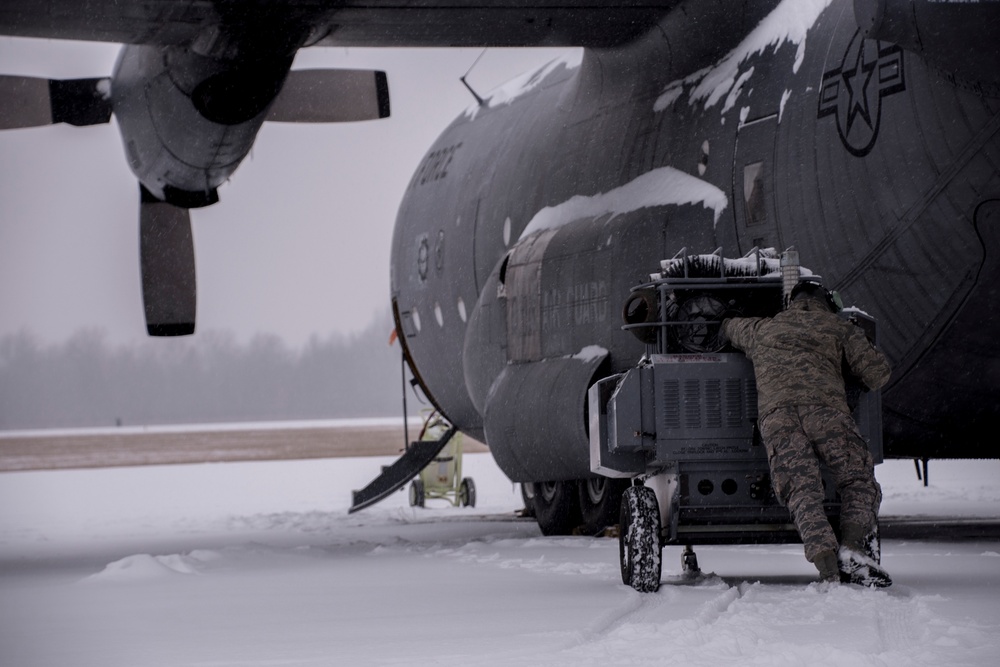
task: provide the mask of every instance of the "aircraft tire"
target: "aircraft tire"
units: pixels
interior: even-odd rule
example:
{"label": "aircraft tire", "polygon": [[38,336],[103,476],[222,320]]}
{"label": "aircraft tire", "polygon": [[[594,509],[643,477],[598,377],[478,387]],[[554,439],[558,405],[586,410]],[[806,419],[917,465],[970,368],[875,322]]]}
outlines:
{"label": "aircraft tire", "polygon": [[411,482],[409,489],[409,503],[411,507],[425,507],[425,491],[423,482],[419,479],[416,479]]}
{"label": "aircraft tire", "polygon": [[537,482],[533,484],[534,492],[534,498],[535,518],[543,534],[547,536],[558,535],[570,535],[581,523],[579,499],[576,481]]}
{"label": "aircraft tire", "polygon": [[619,544],[620,565],[623,583],[640,592],[655,592],[659,589],[662,569],[662,547],[660,543],[660,523],[658,503],[655,494],[650,488],[641,486],[631,486],[624,492],[621,505]]}
{"label": "aircraft tire", "polygon": [[535,517],[534,496],[534,486],[532,483],[524,482],[520,484],[522,500],[524,504],[524,509],[520,515],[524,517]]}
{"label": "aircraft tire", "polygon": [[623,492],[629,487],[631,481],[627,479],[618,479],[603,477],[595,477],[579,481],[579,488],[580,504],[584,531],[589,535],[598,535],[610,526],[616,525],[620,519],[620,510]]}

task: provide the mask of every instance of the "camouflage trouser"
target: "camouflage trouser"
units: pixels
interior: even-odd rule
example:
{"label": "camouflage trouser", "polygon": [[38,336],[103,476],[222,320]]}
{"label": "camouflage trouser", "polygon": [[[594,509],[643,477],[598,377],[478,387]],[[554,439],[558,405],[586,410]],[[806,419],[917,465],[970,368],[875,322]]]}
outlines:
{"label": "camouflage trouser", "polygon": [[811,562],[819,552],[829,549],[838,550],[838,542],[823,509],[824,493],[820,468],[820,460],[828,466],[841,498],[841,523],[854,522],[866,529],[874,528],[881,499],[881,489],[874,476],[874,464],[868,447],[858,432],[852,417],[835,409],[820,406],[775,409],[760,420],[759,427],[768,455],[774,491],[781,502],[789,509],[805,548],[805,556]]}

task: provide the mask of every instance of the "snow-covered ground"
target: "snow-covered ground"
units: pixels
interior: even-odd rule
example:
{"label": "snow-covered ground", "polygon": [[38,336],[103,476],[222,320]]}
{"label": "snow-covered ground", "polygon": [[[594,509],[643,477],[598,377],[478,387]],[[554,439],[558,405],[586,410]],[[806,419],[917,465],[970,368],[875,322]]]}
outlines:
{"label": "snow-covered ground", "polygon": [[[347,515],[351,489],[363,487],[389,459],[370,458],[189,465],[0,474],[0,665],[97,667],[307,665],[789,665],[1000,665],[1000,543],[988,541],[936,542],[885,540],[882,559],[896,582],[886,590],[818,586],[799,545],[697,548],[705,579],[692,583],[680,578],[679,548],[665,549],[664,585],[657,594],[640,594],[620,584],[616,540],[578,537],[542,538],[533,522],[513,518],[521,497],[484,453],[465,456],[465,472],[478,486],[478,507],[411,509],[403,492],[361,513]],[[1000,462],[931,462],[930,488],[921,486],[909,461],[894,461],[878,467],[885,494],[883,514],[1000,517]]]}

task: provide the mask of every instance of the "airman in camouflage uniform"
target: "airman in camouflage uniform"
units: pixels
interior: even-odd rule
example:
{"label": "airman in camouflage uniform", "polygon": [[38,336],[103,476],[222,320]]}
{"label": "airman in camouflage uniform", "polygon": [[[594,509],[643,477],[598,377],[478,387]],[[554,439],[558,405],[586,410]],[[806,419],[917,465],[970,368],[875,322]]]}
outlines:
{"label": "airman in camouflage uniform", "polygon": [[[768,455],[775,494],[788,507],[804,545],[806,558],[816,566],[825,581],[847,580],[845,555],[823,510],[824,493],[819,462],[829,467],[842,499],[841,526],[843,545],[850,548],[847,559],[864,549],[863,538],[875,527],[882,493],[874,475],[874,464],[867,445],[859,433],[847,403],[843,367],[871,390],[883,387],[892,372],[886,359],[868,340],[860,328],[837,316],[828,292],[814,283],[802,282],[795,289],[788,309],[771,318],[731,318],[722,322],[722,332],[733,346],[744,351],[753,363],[758,391],[759,427]],[[887,576],[880,585],[892,583]]]}

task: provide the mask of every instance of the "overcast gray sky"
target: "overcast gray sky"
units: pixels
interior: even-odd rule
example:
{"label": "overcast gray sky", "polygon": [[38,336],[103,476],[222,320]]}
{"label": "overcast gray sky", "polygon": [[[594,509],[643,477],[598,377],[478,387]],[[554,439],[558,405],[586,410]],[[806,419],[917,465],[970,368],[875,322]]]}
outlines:
{"label": "overcast gray sky", "polygon": [[[342,125],[265,124],[250,155],[220,192],[220,204],[192,212],[199,286],[198,331],[229,330],[245,341],[257,333],[276,334],[297,347],[314,335],[360,332],[388,304],[390,243],[397,207],[409,178],[434,138],[473,100],[458,80],[481,54],[479,49],[384,50],[374,49],[306,49],[299,54],[294,67],[336,67],[382,69],[388,73],[393,116],[388,120]],[[85,128],[57,126],[0,132],[0,335],[27,329],[47,342],[60,342],[82,328],[103,328],[113,343],[128,343],[145,337],[138,265],[138,187],[126,164],[115,120],[110,125]],[[66,78],[110,75],[119,46],[107,44],[0,38],[0,73]],[[489,49],[467,79],[482,93],[566,51],[558,49]]]}

